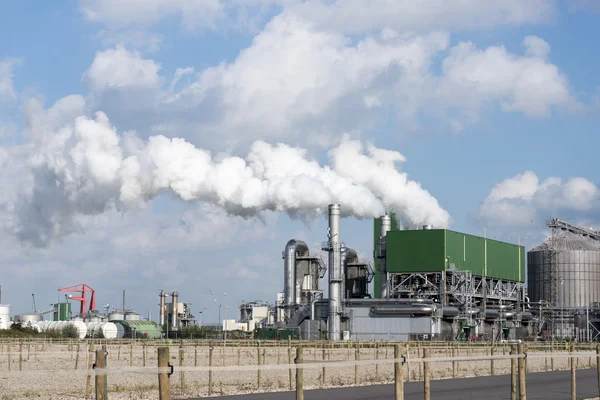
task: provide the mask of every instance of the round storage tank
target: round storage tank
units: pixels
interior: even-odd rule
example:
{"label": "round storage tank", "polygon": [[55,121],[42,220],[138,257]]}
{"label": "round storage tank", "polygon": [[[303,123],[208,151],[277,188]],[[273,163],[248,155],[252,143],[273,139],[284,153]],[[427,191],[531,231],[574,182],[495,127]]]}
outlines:
{"label": "round storage tank", "polygon": [[589,307],[591,303],[600,301],[600,242],[566,230],[563,230],[527,253],[528,268],[528,291],[531,302],[544,301],[556,307],[579,308]]}
{"label": "round storage tank", "polygon": [[140,320],[140,317],[138,313],[134,312],[128,312],[126,313],[125,314],[125,320],[132,321],[136,321]]}
{"label": "round storage tank", "polygon": [[0,330],[9,329],[10,323],[10,306],[8,305],[1,305],[0,303]]}
{"label": "round storage tank", "polygon": [[117,321],[116,320],[115,325],[117,329],[117,334],[116,338],[119,339],[123,338],[125,334],[125,330],[123,326],[120,322],[123,322],[121,321]]}
{"label": "round storage tank", "polygon": [[116,325],[113,323],[107,322],[109,323],[102,323],[98,325],[98,327],[97,331],[100,335],[98,337],[106,339],[113,339],[117,338],[117,335],[118,331]]}
{"label": "round storage tank", "polygon": [[116,321],[121,321],[125,319],[124,316],[124,314],[120,312],[113,312],[108,315],[108,320],[109,322]]}
{"label": "round storage tank", "polygon": [[97,316],[93,316],[88,319],[88,322],[93,323],[100,323],[101,321],[102,320],[98,317]]}
{"label": "round storage tank", "polygon": [[71,321],[71,325],[75,326],[76,327],[78,331],[79,337],[81,339],[85,338],[87,334],[87,327],[85,323],[81,321]]}
{"label": "round storage tank", "polygon": [[30,313],[28,314],[22,314],[15,317],[15,320],[24,324],[34,324],[34,323],[42,321],[43,319],[42,315],[38,313]]}
{"label": "round storage tank", "polygon": [[72,320],[74,322],[84,322],[84,319],[79,316],[75,316],[77,317],[73,317]]}

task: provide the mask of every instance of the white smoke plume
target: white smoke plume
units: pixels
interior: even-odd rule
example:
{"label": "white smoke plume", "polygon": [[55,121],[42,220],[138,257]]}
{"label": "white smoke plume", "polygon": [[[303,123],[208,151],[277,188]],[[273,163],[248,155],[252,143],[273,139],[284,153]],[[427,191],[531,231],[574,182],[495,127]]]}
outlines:
{"label": "white smoke plume", "polygon": [[306,150],[282,144],[273,145],[260,141],[254,142],[246,158],[228,157],[217,160],[208,151],[197,148],[183,139],[154,136],[145,141],[130,132],[119,135],[104,113],[98,112],[94,119],[80,116],[53,132],[31,133],[31,143],[19,149],[20,157],[0,160],[5,164],[26,165],[25,171],[18,171],[20,192],[16,196],[0,196],[8,228],[21,240],[39,247],[49,246],[55,239],[79,230],[79,221],[87,216],[98,215],[111,208],[125,210],[141,206],[163,192],[171,191],[185,201],[198,201],[218,205],[231,215],[250,217],[268,210],[286,212],[295,218],[312,219],[324,214],[329,203],[341,203],[344,216],[367,218],[379,216],[387,210],[395,210],[408,222],[415,224],[426,223],[445,228],[449,222],[449,214],[439,206],[434,197],[395,167],[405,159],[399,152],[377,149],[369,144],[366,153],[361,143],[345,137],[340,145],[329,152],[330,166],[321,166],[317,161],[308,159]]}

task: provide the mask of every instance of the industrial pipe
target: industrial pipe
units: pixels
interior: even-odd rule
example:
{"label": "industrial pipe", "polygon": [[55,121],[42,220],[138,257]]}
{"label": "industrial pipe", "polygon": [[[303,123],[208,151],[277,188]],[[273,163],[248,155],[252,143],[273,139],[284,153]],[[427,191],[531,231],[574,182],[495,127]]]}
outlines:
{"label": "industrial pipe", "polygon": [[349,298],[348,293],[348,288],[346,288],[346,278],[348,274],[348,264],[353,264],[358,263],[358,254],[354,249],[343,246],[342,258],[343,274],[344,278],[341,285],[342,287],[342,296],[344,299]]}
{"label": "industrial pipe", "polygon": [[416,306],[412,307],[372,307],[371,312],[375,314],[390,314],[413,315],[417,314],[422,315],[429,315],[433,313],[435,307],[427,306]]}
{"label": "industrial pipe", "polygon": [[284,307],[289,309],[296,304],[297,293],[296,282],[296,256],[298,252],[308,252],[308,247],[305,242],[293,239],[290,239],[286,245],[283,256],[284,260]]}
{"label": "industrial pipe", "polygon": [[380,247],[379,270],[380,292],[380,298],[386,298],[389,296],[388,283],[388,279],[386,263],[386,238],[387,232],[391,231],[391,220],[390,216],[386,214],[380,217]]}
{"label": "industrial pipe", "polygon": [[329,305],[328,328],[328,336],[329,340],[336,341],[341,339],[341,315],[342,310],[341,297],[341,283],[343,280],[343,274],[341,260],[340,225],[341,209],[340,204],[331,204],[329,207],[329,230],[328,239],[329,261]]}

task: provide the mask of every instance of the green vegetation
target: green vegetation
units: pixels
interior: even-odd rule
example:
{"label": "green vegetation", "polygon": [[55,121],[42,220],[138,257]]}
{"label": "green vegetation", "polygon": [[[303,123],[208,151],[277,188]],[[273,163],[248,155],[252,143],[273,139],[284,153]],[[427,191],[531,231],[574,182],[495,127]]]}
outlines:
{"label": "green vegetation", "polygon": [[77,339],[79,338],[79,331],[76,326],[72,325],[68,325],[64,327],[63,326],[61,333],[62,333],[62,337],[66,338]]}
{"label": "green vegetation", "polygon": [[[39,332],[32,328],[27,326],[23,326],[20,322],[16,322],[11,325],[10,329],[4,330],[0,330],[0,338],[50,338],[54,339],[65,338],[70,338],[74,336],[65,336],[64,331],[56,330],[48,330],[44,332]],[[77,331],[76,327],[71,327],[74,328],[76,333]],[[76,334],[75,338],[79,338]]]}

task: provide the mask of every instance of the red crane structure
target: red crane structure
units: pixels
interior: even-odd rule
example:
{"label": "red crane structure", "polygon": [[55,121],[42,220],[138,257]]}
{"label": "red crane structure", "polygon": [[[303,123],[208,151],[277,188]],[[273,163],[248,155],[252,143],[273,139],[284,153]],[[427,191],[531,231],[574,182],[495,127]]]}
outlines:
{"label": "red crane structure", "polygon": [[95,296],[95,290],[87,285],[85,284],[80,284],[74,286],[62,288],[59,289],[59,292],[76,293],[81,293],[80,297],[71,296],[70,298],[81,302],[80,311],[80,315],[83,316],[87,313],[86,308],[87,301],[86,297],[86,293],[91,293],[90,304],[88,312],[96,309]]}

